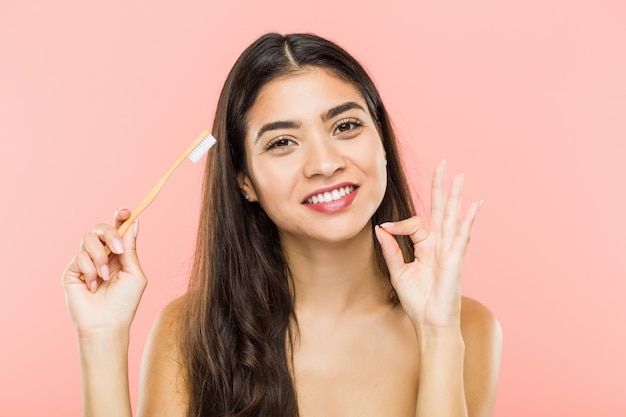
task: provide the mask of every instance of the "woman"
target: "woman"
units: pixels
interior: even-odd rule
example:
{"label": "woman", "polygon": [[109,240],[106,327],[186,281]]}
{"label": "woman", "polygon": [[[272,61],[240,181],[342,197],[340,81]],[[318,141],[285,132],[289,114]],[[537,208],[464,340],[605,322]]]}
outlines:
{"label": "woman", "polygon": [[[138,414],[144,416],[486,416],[492,413],[499,366],[500,332],[496,319],[483,305],[460,296],[461,266],[480,203],[473,203],[462,220],[459,216],[463,175],[456,175],[446,196],[444,162],[436,168],[433,179],[430,230],[416,217],[388,115],[370,78],[355,60],[335,44],[316,36],[267,34],[245,49],[226,79],[218,104],[212,132],[219,141],[208,157],[195,263],[188,293],[166,307],[157,320],[148,341],[142,367]],[[116,225],[99,225],[83,238],[82,248],[66,268],[63,281],[70,313],[77,327],[83,376],[84,416],[130,416],[127,357],[130,324],[147,281],[135,253],[138,224],[122,237],[115,230],[131,213],[121,208],[115,215]],[[106,258],[103,243],[114,252]]]}

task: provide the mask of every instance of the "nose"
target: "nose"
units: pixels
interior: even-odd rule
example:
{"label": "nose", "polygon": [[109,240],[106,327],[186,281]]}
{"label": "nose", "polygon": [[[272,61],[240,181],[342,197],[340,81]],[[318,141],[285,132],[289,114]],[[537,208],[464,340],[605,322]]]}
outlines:
{"label": "nose", "polygon": [[307,147],[306,160],[304,166],[304,172],[305,176],[310,177],[317,175],[327,176],[331,176],[337,171],[345,168],[345,160],[335,145],[331,143],[328,139],[323,139],[315,142],[310,142]]}

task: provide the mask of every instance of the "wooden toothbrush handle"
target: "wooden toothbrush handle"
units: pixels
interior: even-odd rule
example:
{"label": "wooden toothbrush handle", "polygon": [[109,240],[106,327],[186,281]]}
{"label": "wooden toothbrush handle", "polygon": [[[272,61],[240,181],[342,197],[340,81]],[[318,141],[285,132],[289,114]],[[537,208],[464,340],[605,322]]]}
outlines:
{"label": "wooden toothbrush handle", "polygon": [[[209,130],[204,130],[173,163],[153,187],[131,213],[131,215],[117,230],[122,237],[141,213],[152,203],[167,181],[176,169],[189,155],[209,134]],[[111,253],[111,251],[108,246],[105,246],[105,251],[108,257]],[[80,279],[84,281],[85,277],[81,274]]]}
{"label": "wooden toothbrush handle", "polygon": [[189,155],[209,134],[209,130],[204,130],[198,136],[173,163],[138,205],[131,213],[131,216],[118,228],[118,232],[123,236],[139,215],[151,204],[163,187],[173,173],[178,167]]}

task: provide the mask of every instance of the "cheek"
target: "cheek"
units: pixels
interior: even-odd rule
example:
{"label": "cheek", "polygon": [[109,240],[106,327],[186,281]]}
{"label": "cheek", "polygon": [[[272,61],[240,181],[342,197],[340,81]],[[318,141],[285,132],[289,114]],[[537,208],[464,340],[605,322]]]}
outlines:
{"label": "cheek", "polygon": [[377,146],[373,146],[369,155],[370,161],[370,165],[372,174],[377,178],[377,189],[379,193],[384,194],[387,184],[387,165],[385,157],[385,153],[381,145],[377,143]]}
{"label": "cheek", "polygon": [[381,173],[381,179],[382,187],[386,189],[387,179],[387,163],[383,156],[382,160],[379,164],[379,170]]}
{"label": "cheek", "polygon": [[387,185],[387,169],[386,162],[383,157],[381,161],[377,164],[378,176],[378,191],[380,198],[379,205],[382,200],[386,191]]}
{"label": "cheek", "polygon": [[363,167],[364,170],[374,173],[382,173],[386,175],[386,166],[385,153],[382,146],[378,140],[373,140],[365,145],[350,149],[351,158],[357,165]]}
{"label": "cheek", "polygon": [[290,169],[290,165],[281,164],[271,161],[264,161],[251,166],[250,174],[257,197],[262,207],[267,211],[267,206],[288,198],[288,193],[291,188],[291,183],[290,179],[294,178],[294,174]]}

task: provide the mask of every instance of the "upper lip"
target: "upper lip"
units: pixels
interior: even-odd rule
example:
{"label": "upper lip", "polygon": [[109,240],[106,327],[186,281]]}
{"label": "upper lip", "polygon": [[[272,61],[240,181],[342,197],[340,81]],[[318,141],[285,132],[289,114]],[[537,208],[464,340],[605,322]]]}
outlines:
{"label": "upper lip", "polygon": [[318,189],[313,192],[312,192],[305,197],[302,201],[302,203],[304,203],[309,199],[314,196],[337,189],[348,186],[358,187],[359,186],[355,184],[350,182],[342,182],[344,183],[339,183],[334,185]]}

